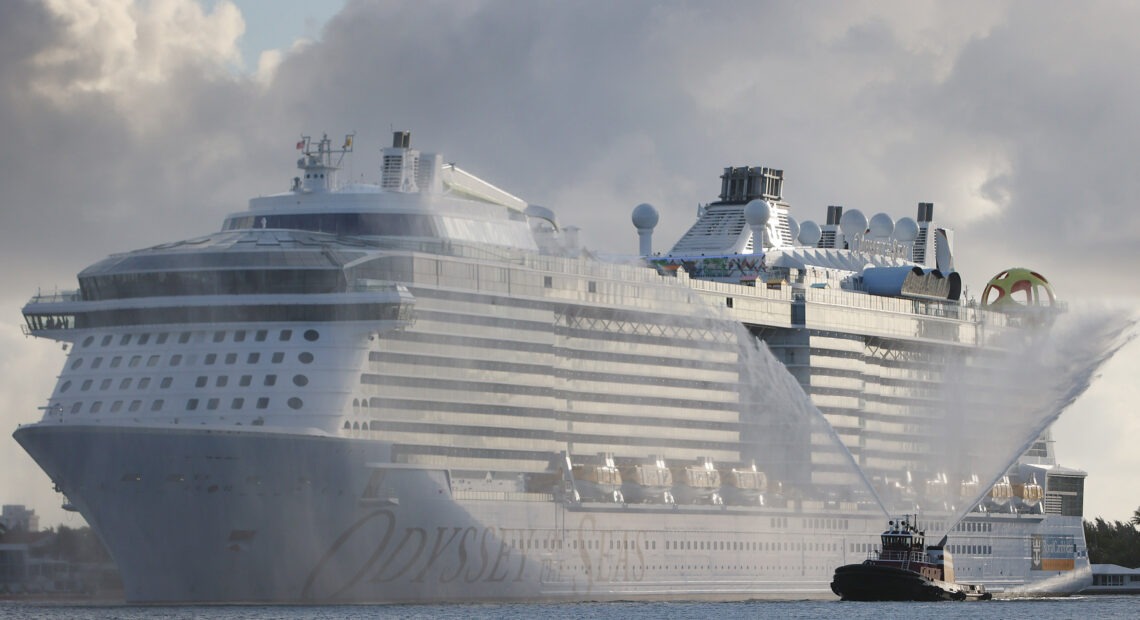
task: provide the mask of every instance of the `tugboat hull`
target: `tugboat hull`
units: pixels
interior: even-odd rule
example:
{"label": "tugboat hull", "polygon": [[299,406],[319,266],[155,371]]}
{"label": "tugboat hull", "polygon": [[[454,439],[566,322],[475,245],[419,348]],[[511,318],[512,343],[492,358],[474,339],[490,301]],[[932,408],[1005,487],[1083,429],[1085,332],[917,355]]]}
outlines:
{"label": "tugboat hull", "polygon": [[967,596],[966,591],[957,584],[931,579],[913,571],[887,566],[868,564],[852,564],[839,567],[836,571],[831,586],[832,591],[844,600],[861,601],[928,601],[965,600]]}

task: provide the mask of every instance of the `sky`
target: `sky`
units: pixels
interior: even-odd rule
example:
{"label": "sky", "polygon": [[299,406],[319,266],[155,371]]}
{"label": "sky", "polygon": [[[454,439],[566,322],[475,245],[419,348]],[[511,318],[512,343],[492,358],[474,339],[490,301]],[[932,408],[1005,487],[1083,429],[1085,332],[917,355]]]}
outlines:
{"label": "sky", "polygon": [[[35,292],[75,289],[77,272],[108,254],[210,233],[254,196],[284,191],[294,175],[295,143],[302,134],[357,135],[348,177],[373,180],[393,129],[412,131],[412,142],[531,202],[552,208],[564,224],[580,225],[582,243],[603,253],[634,254],[638,239],[628,215],[636,204],[648,201],[660,210],[654,250],[666,250],[693,222],[698,204],[715,200],[723,166],[760,165],[785,169],[784,194],[798,220],[823,220],[827,204],[914,217],[917,202],[934,202],[936,220],[956,230],[957,267],[974,297],[996,272],[1019,265],[1044,273],[1067,303],[1137,307],[1140,263],[1140,113],[1140,3],[1042,0],[734,2],[444,1],[25,0],[0,3],[0,252],[5,266],[0,282],[0,428],[37,421],[65,357],[58,343],[23,336],[19,309]],[[1085,516],[1126,520],[1140,504],[1140,453],[1133,438],[1140,436],[1140,346],[1132,342],[1103,367],[1093,387],[1064,414],[1053,430],[1060,464],[1087,471]],[[33,506],[45,526],[82,523],[62,510],[49,482],[6,432],[0,435],[0,503]]]}

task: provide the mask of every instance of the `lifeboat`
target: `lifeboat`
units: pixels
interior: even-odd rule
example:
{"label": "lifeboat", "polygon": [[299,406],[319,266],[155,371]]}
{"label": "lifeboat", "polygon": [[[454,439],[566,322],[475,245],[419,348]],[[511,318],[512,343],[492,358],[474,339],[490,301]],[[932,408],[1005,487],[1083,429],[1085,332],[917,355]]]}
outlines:
{"label": "lifeboat", "polygon": [[664,459],[657,457],[651,456],[649,462],[633,464],[620,468],[622,483],[622,490],[627,502],[671,504],[675,501],[671,490],[674,484],[672,472],[666,465]]}
{"label": "lifeboat", "polygon": [[575,487],[582,501],[592,501],[621,503],[625,502],[622,492],[622,475],[614,463],[613,455],[609,453],[600,453],[596,463],[587,463],[573,464],[571,469]]}
{"label": "lifeboat", "polygon": [[733,468],[723,472],[721,477],[723,482],[721,493],[726,503],[735,504],[764,505],[764,495],[768,488],[767,478],[764,472],[758,470],[754,463],[745,468]]}
{"label": "lifeboat", "polygon": [[1012,512],[1013,488],[1008,476],[1003,476],[994,485],[985,501],[990,512],[996,512],[1001,513]]}
{"label": "lifeboat", "polygon": [[1036,474],[1031,474],[1029,480],[1022,484],[1014,484],[1012,487],[1014,497],[1019,512],[1030,514],[1039,514],[1043,512],[1044,489],[1037,481]]}
{"label": "lifeboat", "polygon": [[723,500],[719,492],[722,485],[720,473],[715,467],[712,459],[707,457],[699,457],[697,464],[672,469],[672,474],[674,482],[673,494],[677,501],[684,503],[722,505]]}

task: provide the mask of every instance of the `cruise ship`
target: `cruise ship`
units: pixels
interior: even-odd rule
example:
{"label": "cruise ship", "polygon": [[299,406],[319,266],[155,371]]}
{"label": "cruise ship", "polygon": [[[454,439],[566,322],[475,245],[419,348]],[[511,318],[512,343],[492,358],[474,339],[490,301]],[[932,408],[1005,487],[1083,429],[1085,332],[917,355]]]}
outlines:
{"label": "cruise ship", "polygon": [[[1084,472],[1058,466],[1047,424],[1082,390],[1109,346],[1090,351],[1091,363],[1054,363],[1034,349],[1064,313],[1043,276],[1020,268],[995,277],[978,303],[968,299],[954,265],[954,231],[935,223],[933,204],[921,202],[913,219],[829,206],[825,222],[797,221],[783,195],[784,171],[751,166],[724,168],[718,199],[698,208],[697,220],[668,253],[652,251],[658,210],[646,204],[632,210],[640,254],[615,261],[586,250],[551,209],[531,204],[411,144],[408,132],[396,132],[373,183],[341,183],[337,176],[354,142],[304,137],[290,190],[253,199],[212,234],[111,256],[79,272],[77,291],[35,296],[23,307],[26,334],[64,343],[68,357],[39,420],[18,427],[14,436],[103,540],[120,570],[129,602],[404,602],[829,597],[833,570],[874,552],[886,514],[916,514],[929,539],[944,535],[959,577],[1004,596],[1075,593],[1092,582],[1082,528]],[[1029,377],[1045,377],[1044,388],[1026,386]]]}

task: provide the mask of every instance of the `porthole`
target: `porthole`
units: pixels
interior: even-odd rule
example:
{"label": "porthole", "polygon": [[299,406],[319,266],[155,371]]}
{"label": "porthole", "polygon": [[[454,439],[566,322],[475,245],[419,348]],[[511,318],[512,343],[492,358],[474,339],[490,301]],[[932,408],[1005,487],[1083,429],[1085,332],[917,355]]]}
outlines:
{"label": "porthole", "polygon": [[191,332],[182,332],[179,336],[179,344],[185,344],[189,342],[191,338]]}
{"label": "porthole", "polygon": [[119,388],[121,390],[125,390],[129,389],[133,379],[128,377],[123,379],[120,383]]}
{"label": "porthole", "polygon": [[288,399],[287,403],[289,407],[295,410],[302,408],[304,402],[300,398],[296,397],[292,397]]}
{"label": "porthole", "polygon": [[122,360],[122,356],[115,356],[110,363],[110,368],[118,368],[121,364]]}
{"label": "porthole", "polygon": [[123,404],[123,400],[114,401],[110,409],[110,413],[117,413],[121,411]]}
{"label": "porthole", "polygon": [[217,355],[213,353],[205,355],[204,362],[207,365],[211,365],[215,364],[217,359]]}
{"label": "porthole", "polygon": [[112,340],[112,336],[110,335],[105,335],[102,340],[100,346],[104,347],[109,346]]}
{"label": "porthole", "polygon": [[244,342],[246,338],[246,330],[239,330],[234,332],[234,342]]}
{"label": "porthole", "polygon": [[208,377],[204,376],[199,376],[196,380],[195,387],[200,388],[205,387],[208,381]]}
{"label": "porthole", "polygon": [[195,398],[187,400],[186,410],[192,411],[197,409],[199,404],[199,400]]}
{"label": "porthole", "polygon": [[69,380],[63,383],[60,387],[59,391],[61,394],[67,392],[70,388],[72,384],[73,383]]}
{"label": "porthole", "polygon": [[88,347],[92,344],[94,340],[94,336],[89,336],[84,339],[82,345],[84,348]]}
{"label": "porthole", "polygon": [[220,402],[218,398],[212,398],[207,400],[207,410],[216,410]]}
{"label": "porthole", "polygon": [[91,405],[89,413],[94,414],[99,413],[101,409],[102,405],[102,401],[94,401]]}
{"label": "porthole", "polygon": [[264,385],[267,386],[274,386],[276,383],[277,376],[273,374],[265,376]]}
{"label": "porthole", "polygon": [[255,364],[259,361],[260,357],[260,353],[256,352],[250,352],[247,358],[247,364]]}
{"label": "porthole", "polygon": [[216,384],[215,382],[216,387],[225,387],[228,382],[228,376],[222,375],[216,378]]}
{"label": "porthole", "polygon": [[82,402],[75,402],[72,407],[70,411],[70,413],[74,414],[78,413],[82,406]]}
{"label": "porthole", "polygon": [[137,344],[141,346],[145,345],[149,342],[150,334],[142,334],[138,340]]}
{"label": "porthole", "polygon": [[131,339],[131,335],[129,334],[124,334],[120,340],[120,346],[125,346],[129,344]]}
{"label": "porthole", "polygon": [[242,408],[244,404],[244,398],[238,397],[232,400],[231,405],[231,409],[237,410]]}
{"label": "porthole", "polygon": [[150,377],[144,377],[140,379],[139,378],[138,387],[139,390],[147,389],[149,386],[151,380]]}
{"label": "porthole", "polygon": [[230,365],[235,364],[237,360],[237,353],[228,353],[225,358],[225,364]]}
{"label": "porthole", "polygon": [[292,330],[286,329],[281,331],[279,337],[279,341],[290,341],[292,334]]}
{"label": "porthole", "polygon": [[81,391],[87,391],[91,388],[93,381],[92,379],[88,379],[83,381],[81,385]]}
{"label": "porthole", "polygon": [[298,359],[301,363],[305,364],[309,364],[313,362],[314,358],[313,354],[309,352],[303,352],[298,355]]}
{"label": "porthole", "polygon": [[252,375],[241,375],[239,382],[239,387],[247,387],[251,385],[252,381]]}
{"label": "porthole", "polygon": [[172,384],[172,377],[164,377],[160,384],[160,388],[165,389],[169,388]]}
{"label": "porthole", "polygon": [[293,383],[299,387],[303,387],[307,385],[309,381],[305,375],[298,374],[293,377]]}
{"label": "porthole", "polygon": [[267,330],[257,330],[255,334],[255,341],[260,342],[264,342],[267,338]]}
{"label": "porthole", "polygon": [[269,397],[259,397],[256,405],[257,409],[267,409],[269,404]]}
{"label": "porthole", "polygon": [[161,332],[157,337],[156,344],[161,345],[166,344],[170,333],[165,332]]}
{"label": "porthole", "polygon": [[97,357],[92,360],[91,367],[90,365],[91,369],[98,369],[101,365],[103,358],[101,357]]}
{"label": "porthole", "polygon": [[318,340],[320,336],[318,330],[309,329],[304,332],[304,339],[310,342],[314,342]]}
{"label": "porthole", "polygon": [[220,343],[224,341],[225,335],[225,331],[216,331],[213,337],[213,343]]}
{"label": "porthole", "polygon": [[180,366],[182,359],[182,354],[175,354],[170,358],[169,365],[175,367]]}
{"label": "porthole", "polygon": [[77,358],[71,365],[71,370],[75,370],[79,369],[82,365],[83,363],[83,359],[81,358]]}
{"label": "porthole", "polygon": [[272,357],[271,361],[276,364],[278,363],[282,363],[284,359],[284,352],[275,352]]}
{"label": "porthole", "polygon": [[101,383],[99,387],[100,391],[104,391],[110,388],[112,383],[112,378],[105,378]]}
{"label": "porthole", "polygon": [[141,408],[142,400],[133,400],[128,408],[128,412],[137,412]]}
{"label": "porthole", "polygon": [[152,412],[156,412],[162,409],[164,404],[164,400],[158,399],[153,402],[150,409]]}

